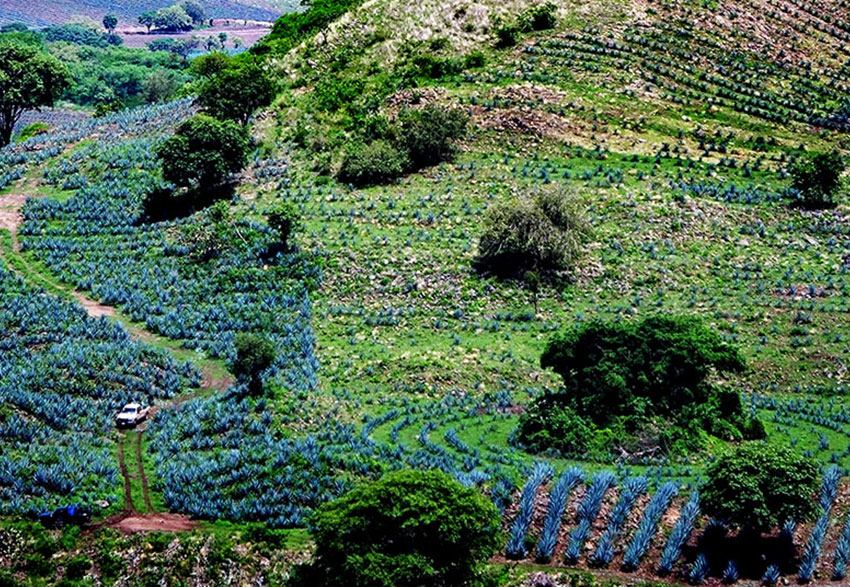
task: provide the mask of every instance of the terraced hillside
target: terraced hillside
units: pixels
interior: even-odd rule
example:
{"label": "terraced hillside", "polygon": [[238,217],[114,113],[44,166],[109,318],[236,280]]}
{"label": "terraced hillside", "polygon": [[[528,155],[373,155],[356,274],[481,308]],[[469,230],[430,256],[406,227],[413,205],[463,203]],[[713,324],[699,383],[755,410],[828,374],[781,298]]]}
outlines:
{"label": "terraced hillside", "polygon": [[[439,469],[485,492],[502,511],[507,540],[494,565],[520,560],[518,571],[585,569],[604,579],[708,582],[844,581],[850,541],[846,474],[850,468],[850,405],[846,400],[850,359],[850,238],[846,203],[817,212],[799,208],[789,174],[804,152],[847,148],[850,4],[770,1],[561,2],[552,29],[517,33],[515,44],[497,49],[497,32],[535,2],[372,0],[354,4],[338,21],[302,37],[284,54],[269,48],[262,58],[284,87],[272,107],[254,117],[252,159],[224,201],[240,238],[214,259],[197,259],[181,234],[210,226],[210,210],[153,222],[146,214],[146,197],[164,187],[154,149],[197,108],[190,100],[74,123],[0,151],[0,225],[9,230],[3,249],[9,304],[11,362],[0,373],[0,496],[10,496],[4,514],[20,514],[72,498],[121,502],[117,461],[110,452],[125,444],[101,425],[51,420],[31,405],[85,405],[97,424],[126,397],[113,389],[129,380],[163,407],[138,440],[136,460],[150,508],[203,520],[301,529],[315,507],[384,472],[404,468]],[[692,454],[529,454],[516,441],[517,424],[532,399],[561,385],[557,376],[540,366],[540,355],[554,333],[598,319],[619,323],[662,313],[699,317],[744,355],[745,372],[713,377],[713,383],[741,394],[745,413],[764,422],[768,442],[806,456],[823,469],[816,521],[785,526],[750,559],[738,559],[743,544],[701,513],[699,488],[706,466],[731,446],[717,437]],[[583,203],[591,234],[573,270],[533,288],[520,280],[501,280],[474,268],[484,219],[495,204],[560,186]],[[431,105],[463,111],[471,121],[455,158],[373,187],[355,187],[336,178],[346,155],[368,144],[367,132]],[[267,374],[268,396],[254,399],[224,374],[236,334],[248,331],[273,340],[279,357]],[[276,251],[266,216],[284,202],[293,205],[301,223],[294,250]],[[81,479],[47,462],[68,451],[71,433],[79,433],[100,476]],[[48,394],[34,388],[56,371],[91,374],[88,388],[76,379]],[[89,319],[74,301],[110,309],[111,318]],[[73,326],[54,334],[42,324],[56,314]]]}

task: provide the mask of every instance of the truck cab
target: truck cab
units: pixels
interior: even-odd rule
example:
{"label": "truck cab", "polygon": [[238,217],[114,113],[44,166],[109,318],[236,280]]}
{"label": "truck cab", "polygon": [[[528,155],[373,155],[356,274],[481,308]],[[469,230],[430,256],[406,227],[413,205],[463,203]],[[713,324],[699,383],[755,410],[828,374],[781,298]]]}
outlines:
{"label": "truck cab", "polygon": [[137,403],[131,403],[124,406],[124,408],[116,416],[115,421],[117,427],[133,427],[141,423],[147,418],[149,409]]}

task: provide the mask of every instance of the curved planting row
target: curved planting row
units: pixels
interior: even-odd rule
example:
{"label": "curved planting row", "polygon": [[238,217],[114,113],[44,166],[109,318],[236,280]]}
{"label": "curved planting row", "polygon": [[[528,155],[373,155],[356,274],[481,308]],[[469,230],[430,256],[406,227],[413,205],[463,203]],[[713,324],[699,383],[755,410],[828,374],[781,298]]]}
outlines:
{"label": "curved planting row", "polygon": [[[155,147],[178,117],[155,110],[148,115],[161,123],[148,128],[143,124],[132,134],[108,133],[96,143],[87,143],[50,163],[44,171],[44,181],[76,192],[66,201],[47,198],[28,200],[24,210],[25,221],[20,231],[22,246],[60,278],[121,311],[150,330],[215,357],[232,357],[234,336],[242,331],[262,334],[277,342],[279,358],[271,374],[290,390],[314,389],[318,365],[314,353],[314,336],[310,325],[311,307],[306,284],[320,282],[320,271],[297,253],[278,251],[274,232],[264,224],[248,220],[236,221],[236,236],[214,259],[197,259],[182,234],[207,230],[208,220],[203,212],[179,219],[157,222],[146,221],[145,202],[149,194],[165,187],[158,173]],[[189,115],[191,108],[176,108],[178,114]]]}
{"label": "curved planting row", "polygon": [[201,375],[190,364],[177,364],[167,352],[133,341],[124,329],[104,318],[91,319],[81,307],[26,285],[18,278],[0,267],[0,514],[34,512],[68,502],[90,504],[97,500],[118,501],[118,476],[110,442],[104,439],[114,413],[124,404],[131,401],[151,402],[156,399],[170,397],[200,384]]}

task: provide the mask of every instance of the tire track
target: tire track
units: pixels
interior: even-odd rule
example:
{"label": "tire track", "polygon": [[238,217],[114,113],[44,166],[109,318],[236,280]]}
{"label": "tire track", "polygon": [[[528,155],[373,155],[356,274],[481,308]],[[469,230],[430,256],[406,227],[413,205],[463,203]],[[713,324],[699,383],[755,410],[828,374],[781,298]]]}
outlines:
{"label": "tire track", "polygon": [[131,483],[125,457],[126,432],[121,432],[120,440],[118,450],[119,467],[123,478],[124,494],[124,506],[123,515],[129,515],[138,513],[132,498],[132,494]]}
{"label": "tire track", "polygon": [[141,452],[143,430],[139,430],[136,435],[135,450],[138,463],[138,471],[142,486],[144,502],[148,513],[155,513],[155,511],[150,498],[149,489],[149,482],[145,472],[142,457],[142,450]]}

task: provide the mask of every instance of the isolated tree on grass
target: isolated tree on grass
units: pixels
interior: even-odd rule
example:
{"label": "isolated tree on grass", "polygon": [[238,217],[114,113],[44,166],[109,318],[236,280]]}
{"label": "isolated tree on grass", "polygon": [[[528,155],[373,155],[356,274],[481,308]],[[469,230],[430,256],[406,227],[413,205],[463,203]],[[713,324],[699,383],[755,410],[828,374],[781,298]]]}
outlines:
{"label": "isolated tree on grass", "polygon": [[102,23],[104,27],[109,34],[113,34],[116,27],[117,27],[118,21],[117,17],[113,14],[108,14],[104,16]]}
{"label": "isolated tree on grass", "polygon": [[581,251],[581,244],[590,232],[582,203],[574,193],[559,186],[549,186],[533,195],[501,203],[488,210],[484,220],[484,228],[479,241],[477,265],[480,270],[489,272],[501,277],[518,277],[530,271],[538,275],[570,269]]}
{"label": "isolated tree on grass", "polygon": [[753,442],[742,445],[733,452],[722,457],[707,469],[707,480],[700,492],[702,507],[705,514],[748,533],[768,532],[780,526],[790,519],[803,523],[812,519],[817,513],[817,494],[820,476],[818,466],[813,460],[796,455],[788,449],[780,448],[764,442]]}
{"label": "isolated tree on grass", "polygon": [[147,28],[147,33],[150,34],[151,28],[155,25],[156,21],[156,11],[146,11],[138,16],[138,22]]}
{"label": "isolated tree on grass", "polygon": [[180,187],[196,185],[203,190],[225,181],[230,175],[243,169],[247,161],[248,138],[244,129],[230,121],[221,121],[201,113],[182,123],[177,129],[174,135],[161,144],[156,153],[161,162],[164,179]]}
{"label": "isolated tree on grass", "polygon": [[792,182],[792,187],[799,191],[800,197],[797,203],[800,207],[808,209],[822,209],[836,206],[836,198],[841,188],[841,176],[845,169],[845,165],[842,155],[837,151],[806,155],[796,160],[791,170]]}
{"label": "isolated tree on grass", "polygon": [[263,391],[262,374],[273,365],[277,355],[275,345],[269,340],[263,337],[246,333],[240,333],[234,338],[235,357],[230,365],[230,370],[237,379],[247,383],[249,391],[252,395],[261,395]]}
{"label": "isolated tree on grass", "polygon": [[198,102],[205,112],[218,118],[233,120],[245,126],[254,112],[258,109],[269,105],[277,93],[275,84],[263,70],[254,64],[228,67],[202,83],[198,92]]}
{"label": "isolated tree on grass", "polygon": [[65,66],[53,57],[30,46],[14,43],[0,43],[0,147],[9,145],[14,127],[23,113],[28,110],[36,110],[46,106],[52,106],[70,84],[70,76]]}
{"label": "isolated tree on grass", "polygon": [[501,544],[500,517],[495,506],[474,488],[466,488],[445,473],[437,471],[398,471],[387,475],[379,481],[358,487],[336,500],[322,505],[310,520],[309,527],[316,544],[313,564],[297,569],[291,585],[322,585],[327,587],[467,587],[482,584],[482,565]]}

